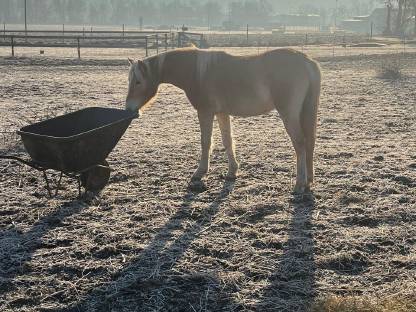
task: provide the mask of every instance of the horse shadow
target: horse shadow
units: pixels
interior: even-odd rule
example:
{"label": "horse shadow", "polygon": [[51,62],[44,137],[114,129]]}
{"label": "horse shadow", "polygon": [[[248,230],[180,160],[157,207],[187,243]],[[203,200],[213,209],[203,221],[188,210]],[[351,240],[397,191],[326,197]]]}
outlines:
{"label": "horse shadow", "polygon": [[[152,239],[149,245],[125,268],[111,276],[112,281],[107,282],[91,291],[74,304],[65,308],[54,310],[63,312],[96,311],[219,311],[227,307],[234,307],[235,312],[243,308],[221,291],[222,286],[220,281],[213,273],[207,272],[177,271],[175,265],[184,255],[194,241],[203,235],[204,229],[210,226],[213,219],[234,188],[234,182],[226,181],[211,203],[197,216],[192,216],[193,202],[198,200],[198,195],[189,191],[183,197],[180,209],[160,228],[156,230],[157,234]],[[293,200],[290,204],[293,214],[289,230],[289,238],[284,246],[283,253],[276,262],[277,271],[268,278],[269,285],[258,294],[259,299],[252,309],[256,311],[307,311],[316,296],[315,283],[314,242],[312,231],[312,214],[315,207],[314,197],[303,200]],[[71,216],[80,212],[89,206],[79,201],[65,202],[53,212],[35,223],[29,231],[23,234],[18,234],[15,229],[9,229],[3,232],[0,240],[2,281],[0,289],[0,296],[13,290],[12,283],[6,283],[25,273],[26,267],[36,250],[43,248],[54,248],[46,245],[42,238],[50,231],[61,226],[65,226],[64,221]],[[10,261],[18,256],[21,265],[15,267]],[[11,238],[14,246],[23,245],[25,249],[17,250],[10,245]],[[6,272],[7,267],[15,269]],[[64,241],[57,244],[69,243]]]}
{"label": "horse shadow", "polygon": [[254,311],[309,311],[313,303],[316,296],[316,288],[315,275],[316,267],[314,258],[315,250],[315,246],[313,234],[312,215],[316,205],[314,196],[311,194],[301,198],[295,198],[290,200],[290,205],[293,210],[293,214],[289,228],[289,237],[283,248],[283,253],[276,263],[277,271],[268,278],[269,285],[260,292],[258,302],[254,307]]}
{"label": "horse shadow", "polygon": [[[199,195],[189,190],[183,197],[180,209],[160,228],[155,230],[157,234],[153,237],[149,245],[126,267],[121,271],[117,272],[111,281],[91,291],[86,297],[70,307],[60,310],[67,312],[90,311],[194,311],[213,310],[221,310],[221,307],[228,305],[229,298],[221,298],[221,285],[217,277],[211,273],[186,271],[177,271],[175,265],[184,255],[192,243],[203,235],[204,229],[210,225],[212,220],[218,212],[220,208],[234,188],[234,181],[225,181],[222,188],[211,203],[197,216],[193,215],[193,209],[192,204],[197,200]],[[181,306],[181,298],[184,298]]]}

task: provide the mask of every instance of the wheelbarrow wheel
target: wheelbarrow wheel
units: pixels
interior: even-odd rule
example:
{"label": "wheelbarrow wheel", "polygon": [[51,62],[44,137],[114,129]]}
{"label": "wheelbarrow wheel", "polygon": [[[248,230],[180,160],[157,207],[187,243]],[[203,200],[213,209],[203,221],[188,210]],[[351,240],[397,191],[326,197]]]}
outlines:
{"label": "wheelbarrow wheel", "polygon": [[100,164],[81,174],[81,184],[85,189],[86,191],[97,192],[101,191],[108,183],[110,176],[111,171],[108,163],[109,162],[105,161]]}

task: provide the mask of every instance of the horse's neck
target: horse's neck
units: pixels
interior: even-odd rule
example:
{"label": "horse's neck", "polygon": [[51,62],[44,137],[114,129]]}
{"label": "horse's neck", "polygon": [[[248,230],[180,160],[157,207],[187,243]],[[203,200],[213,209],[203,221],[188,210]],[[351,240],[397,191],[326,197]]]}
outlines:
{"label": "horse's neck", "polygon": [[166,53],[163,57],[162,67],[161,74],[161,83],[167,83],[172,84],[180,88],[186,92],[188,92],[193,88],[195,83],[196,63],[196,57],[197,51],[192,49],[188,50],[177,50]]}

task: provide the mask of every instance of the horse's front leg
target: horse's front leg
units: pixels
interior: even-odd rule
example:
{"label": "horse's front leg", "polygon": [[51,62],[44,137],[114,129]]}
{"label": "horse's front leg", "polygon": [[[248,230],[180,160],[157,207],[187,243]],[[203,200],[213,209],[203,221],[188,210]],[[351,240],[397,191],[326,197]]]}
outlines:
{"label": "horse's front leg", "polygon": [[201,156],[199,165],[192,177],[192,180],[201,180],[207,173],[209,169],[209,163],[211,150],[212,136],[213,124],[214,114],[210,112],[200,111],[199,109],[198,113],[198,117],[200,125],[201,135]]}
{"label": "horse's front leg", "polygon": [[228,158],[228,163],[229,165],[227,174],[226,179],[234,180],[237,176],[239,167],[239,165],[236,159],[235,150],[233,142],[232,127],[231,120],[229,115],[224,113],[218,113],[217,118],[218,122],[221,132],[223,144],[227,154]]}

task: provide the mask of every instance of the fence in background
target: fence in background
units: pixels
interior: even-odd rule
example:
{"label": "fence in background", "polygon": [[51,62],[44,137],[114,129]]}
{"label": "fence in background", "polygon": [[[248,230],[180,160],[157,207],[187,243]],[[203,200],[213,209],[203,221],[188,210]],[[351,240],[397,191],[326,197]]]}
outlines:
{"label": "fence in background", "polygon": [[6,25],[3,23],[3,29],[0,33],[0,46],[11,46],[12,56],[15,56],[16,47],[41,47],[77,48],[78,58],[81,58],[81,48],[144,48],[147,57],[152,49],[158,54],[162,50],[166,50],[186,46],[193,44],[198,47],[207,48],[203,33],[177,32],[158,30],[126,30],[123,24],[122,30],[97,30],[92,27],[83,27],[82,30],[67,29],[62,24],[62,30],[42,30],[6,29]]}
{"label": "fence in background", "polygon": [[[0,46],[11,47],[11,54],[15,57],[16,47],[40,47],[75,48],[80,59],[82,48],[131,48],[144,49],[146,56],[173,48],[194,45],[201,48],[214,47],[262,47],[295,46],[299,47],[303,50],[310,46],[326,46],[332,49],[333,56],[337,47],[344,47],[346,52],[348,47],[359,43],[368,42],[372,39],[368,36],[341,32],[332,33],[326,32],[302,33],[287,33],[276,30],[271,32],[253,32],[229,33],[225,32],[211,33],[203,33],[184,31],[173,32],[169,31],[139,30],[125,30],[124,25],[121,30],[94,30],[93,27],[75,30],[67,29],[62,24],[62,30],[27,30],[27,36],[25,30],[15,29],[7,30],[5,24],[0,32]],[[407,44],[405,37],[402,41],[402,47],[405,52]],[[41,50],[41,54],[45,51]]]}
{"label": "fence in background", "polygon": [[[175,45],[170,43],[174,42],[174,33],[160,32],[138,36],[136,35],[121,36],[111,35],[119,32],[100,32],[100,36],[96,34],[85,36],[64,35],[60,34],[52,35],[31,35],[12,34],[0,35],[0,46],[10,46],[12,55],[15,56],[15,51],[16,47],[48,47],[73,48],[77,49],[78,58],[81,58],[81,48],[144,48],[148,57],[152,48],[158,54],[162,49],[167,50]],[[70,33],[78,33],[74,31]]]}

